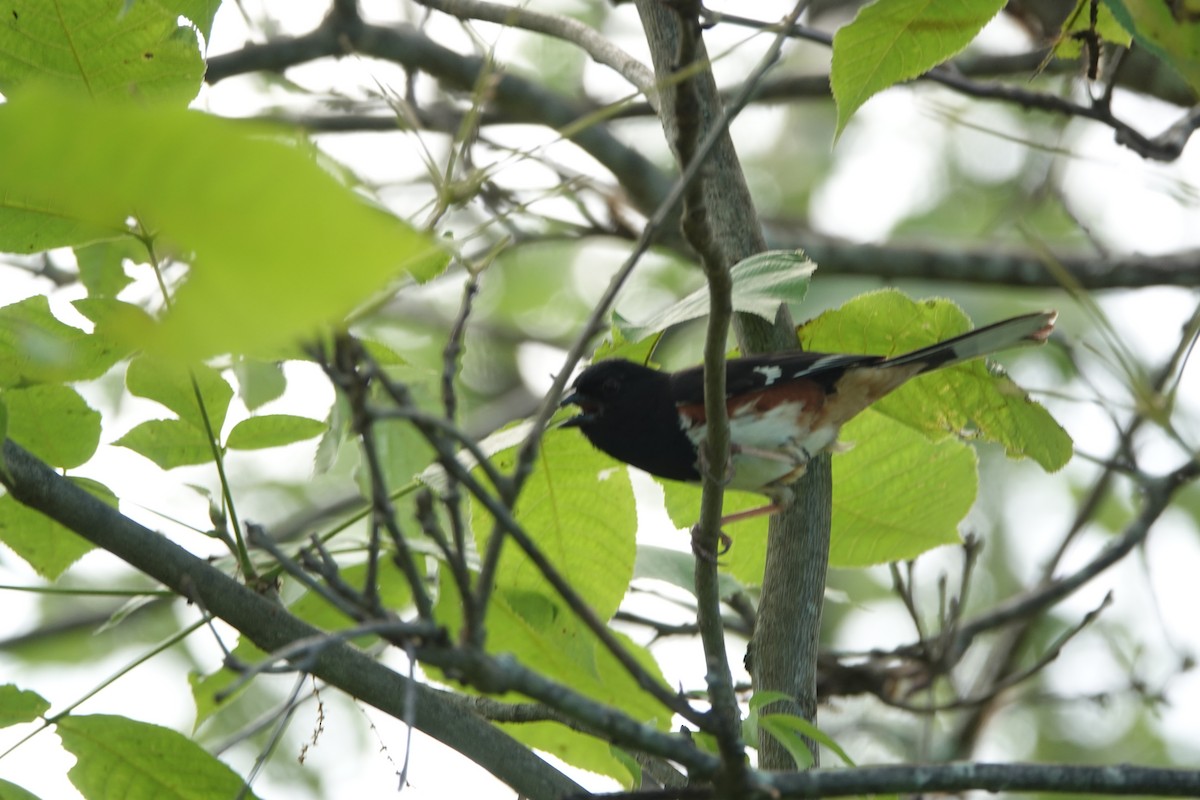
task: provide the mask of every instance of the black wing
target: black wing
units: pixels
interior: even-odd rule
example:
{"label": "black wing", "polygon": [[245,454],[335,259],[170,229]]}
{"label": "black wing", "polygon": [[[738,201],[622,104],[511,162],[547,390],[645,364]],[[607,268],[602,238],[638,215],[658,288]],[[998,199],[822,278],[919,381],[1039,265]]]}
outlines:
{"label": "black wing", "polygon": [[[877,364],[888,359],[875,355],[852,355],[792,351],[731,359],[727,361],[726,380],[726,397],[734,397],[783,383],[805,380],[814,382],[826,392],[832,392],[836,383],[848,368]],[[672,395],[677,405],[703,404],[703,368],[698,366],[675,373],[672,377]]]}

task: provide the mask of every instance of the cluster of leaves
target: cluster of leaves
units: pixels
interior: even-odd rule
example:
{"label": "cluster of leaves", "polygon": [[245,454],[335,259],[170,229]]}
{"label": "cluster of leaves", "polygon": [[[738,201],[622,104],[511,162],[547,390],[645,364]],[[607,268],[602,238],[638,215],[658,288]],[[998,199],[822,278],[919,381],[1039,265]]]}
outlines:
{"label": "cluster of leaves", "polygon": [[[866,4],[852,22],[839,29],[833,40],[833,55],[830,82],[837,108],[837,133],[841,133],[856,110],[872,96],[893,85],[916,78],[959,54],[1006,5],[1005,0],[978,0],[970,2],[900,0]],[[1149,0],[1079,0],[1062,33],[1056,52],[1067,57],[1079,56],[1084,36],[1097,43],[1102,40],[1125,45],[1134,40],[1176,70],[1195,91],[1200,91],[1200,26],[1185,18],[1188,13],[1174,4]]]}

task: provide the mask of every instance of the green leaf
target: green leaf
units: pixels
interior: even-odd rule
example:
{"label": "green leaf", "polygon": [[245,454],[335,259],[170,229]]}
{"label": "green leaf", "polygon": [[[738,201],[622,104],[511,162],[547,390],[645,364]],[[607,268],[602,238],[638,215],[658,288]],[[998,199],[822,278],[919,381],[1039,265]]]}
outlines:
{"label": "green leaf", "polygon": [[[126,372],[126,386],[132,394],[156,401],[166,407],[203,434],[206,414],[215,435],[220,436],[233,391],[229,384],[217,370],[202,364],[185,366],[173,361],[149,355],[143,355],[131,360]],[[203,401],[203,411],[197,396],[197,389]]]}
{"label": "green leaf", "polygon": [[1117,20],[1124,29],[1131,32],[1135,41],[1176,70],[1187,82],[1193,90],[1200,92],[1200,19],[1181,8],[1179,18],[1171,11],[1177,4],[1155,0],[1105,0],[1106,6],[1111,9]]}
{"label": "green leaf", "polygon": [[[94,548],[91,543],[37,511],[20,504],[10,495],[0,496],[0,540],[22,558],[40,575],[50,580],[56,579],[77,560]],[[70,478],[73,483],[113,507],[117,507],[117,498],[109,489],[98,482],[86,479]]]}
{"label": "green leaf", "polygon": [[[912,379],[907,385],[873,405],[873,409],[933,438],[953,436],[999,443],[1010,457],[1030,457],[1050,472],[1069,462],[1072,452],[1071,438],[1040,405],[997,369],[990,370],[982,358]],[[865,294],[803,325],[799,335],[806,349],[821,352],[873,353],[883,355],[897,355],[964,333],[971,327],[968,317],[951,301],[939,299],[916,302],[893,289]]]}
{"label": "green leaf", "polygon": [[98,447],[101,431],[101,416],[74,389],[57,383],[20,389],[4,389],[1,393],[8,411],[8,436],[51,466],[67,469],[78,467],[89,460]]}
{"label": "green leaf", "polygon": [[184,106],[197,95],[205,68],[194,29],[177,24],[178,11],[169,10],[153,0],[57,0],[51,4],[40,0],[10,0],[5,6],[4,25],[0,26],[0,91],[11,98],[18,88],[30,82],[50,82],[84,92],[94,98],[110,97],[131,98],[139,102],[168,101]]}
{"label": "green leaf", "polygon": [[46,383],[59,383],[93,379],[101,376],[130,350],[127,346],[119,345],[105,336],[90,334],[61,322],[52,314],[46,296],[38,295],[0,308],[0,388]]}
{"label": "green leaf", "polygon": [[204,431],[183,420],[169,419],[165,420],[150,420],[139,424],[112,444],[130,449],[149,459],[164,469],[207,463],[213,460],[213,451]]}
{"label": "green leaf", "polygon": [[[626,469],[590,446],[576,430],[552,429],[544,436],[538,457],[515,510],[516,518],[559,572],[588,603],[602,620],[611,618],[625,594],[633,573],[637,522],[632,491]],[[551,596],[553,592],[538,568],[510,541],[501,559],[495,578],[497,586],[509,591]],[[485,550],[492,523],[486,510],[475,500],[472,505],[472,523],[481,553]],[[498,453],[492,460],[501,473],[510,474],[515,465],[516,447]]]}
{"label": "green leaf", "polygon": [[[1067,59],[1079,58],[1083,53],[1083,40],[1074,36],[1091,29],[1090,8],[1095,0],[1077,0],[1076,5],[1065,22],[1053,49],[1057,57]],[[1101,42],[1113,43],[1128,48],[1132,42],[1132,36],[1116,19],[1111,9],[1105,3],[1098,3],[1097,10],[1096,33]]]}
{"label": "green leaf", "polygon": [[18,785],[2,779],[0,779],[0,800],[40,800],[40,798],[22,787]]}
{"label": "green leaf", "polygon": [[[812,274],[816,266],[799,251],[767,251],[747,258],[730,268],[733,283],[732,302],[735,311],[756,315],[773,322],[780,303],[797,303],[803,300]],[[643,324],[632,324],[614,314],[614,323],[626,340],[636,342],[676,324],[706,316],[709,312],[709,296],[706,286],[689,295]]]}
{"label": "green leaf", "polygon": [[[692,553],[647,545],[639,545],[633,578],[660,580],[690,593],[694,592],[695,559]],[[726,599],[746,589],[731,575],[723,571],[718,577],[721,599]]]}
{"label": "green leaf", "polygon": [[214,17],[221,4],[222,0],[163,0],[163,5],[180,15],[190,20],[200,31],[205,38],[209,40]]}
{"label": "green leaf", "polygon": [[66,716],[57,722],[56,729],[65,749],[77,758],[77,764],[67,773],[75,786],[86,798],[154,798],[158,800],[210,800],[214,798],[255,797],[236,773],[193,741],[171,729],[118,716],[116,715]]}
{"label": "green leaf", "polygon": [[[289,606],[290,613],[312,625],[328,632],[343,630],[355,626],[357,622],[329,603],[318,593],[307,590]],[[384,607],[398,612],[407,608],[411,601],[411,589],[405,576],[390,557],[378,562],[377,585],[380,601]],[[338,575],[349,585],[361,590],[365,585],[367,565],[363,563],[341,568]],[[364,637],[353,640],[358,647],[369,647],[375,637]]]}
{"label": "green leaf", "polygon": [[651,364],[652,355],[660,340],[662,334],[647,336],[638,341],[630,341],[621,333],[623,326],[631,325],[614,311],[612,317],[612,325],[609,338],[599,344],[592,356],[593,363],[604,359],[619,358],[641,364]]}
{"label": "green leaf", "polygon": [[[427,469],[433,459],[434,449],[410,421],[401,419],[379,419],[374,426],[375,448],[382,466],[385,485],[394,490],[409,483],[423,470]],[[390,379],[405,386],[418,408],[431,408],[436,401],[436,388],[441,380],[439,372],[418,367],[394,366],[386,370]],[[361,467],[356,474],[363,496],[371,496],[370,475]],[[372,400],[380,400],[385,393],[376,385],[372,391]],[[352,412],[345,410],[348,420]],[[324,439],[322,444],[330,440]]]}
{"label": "green leaf", "polygon": [[276,414],[250,417],[237,424],[231,431],[226,441],[227,448],[245,450],[262,449],[286,445],[317,437],[326,430],[326,425],[321,421],[304,417],[284,414]]}
{"label": "green leaf", "polygon": [[[728,525],[723,531],[732,539],[730,550],[719,559],[723,569],[745,585],[761,585],[766,552],[768,516],[760,516]],[[660,482],[663,488],[666,509],[672,521],[686,532],[697,523],[702,493],[699,485],[664,480]],[[725,491],[722,513],[729,514],[769,505],[769,500],[761,495],[738,491]]]}
{"label": "green leaf", "polygon": [[[233,699],[241,695],[254,683],[253,679],[245,680],[242,672],[223,666],[205,675],[194,672],[189,673],[188,680],[196,710],[193,731],[198,730],[204,722],[232,704]],[[267,658],[266,654],[242,636],[231,652],[232,660],[238,664],[256,664]]]}
{"label": "green leaf", "polygon": [[37,693],[29,690],[23,690],[12,684],[0,685],[0,728],[32,721],[44,715],[50,708],[51,703]]}
{"label": "green leaf", "polygon": [[84,245],[120,237],[124,232],[122,228],[115,225],[89,222],[67,214],[60,209],[40,198],[2,192],[0,196],[0,252],[31,254],[55,248]]}
{"label": "green leaf", "polygon": [[574,767],[609,777],[616,781],[626,790],[632,790],[636,785],[636,779],[640,776],[635,762],[631,764],[610,742],[568,728],[564,725],[552,722],[530,722],[517,724],[499,724],[500,728],[525,745],[549,754]]}
{"label": "green leaf", "polygon": [[[794,758],[799,768],[804,769],[811,765],[812,759],[807,747],[800,737],[808,737],[832,751],[849,767],[857,766],[842,747],[826,733],[811,722],[798,716],[787,714],[767,714],[759,717],[759,726],[780,741]],[[797,744],[801,751],[797,753]]]}
{"label": "green leaf", "polygon": [[[969,511],[978,490],[974,450],[951,438],[935,443],[908,427],[868,409],[845,426],[841,439],[854,446],[833,456],[833,509],[830,550],[831,567],[856,567],[912,558],[934,547],[959,541],[957,526]],[[757,585],[762,581],[767,535],[767,516],[731,524],[725,531],[733,539],[730,551],[720,558],[724,568],[744,584]],[[681,528],[694,524],[701,493],[696,486],[663,481],[669,515]],[[764,497],[738,492],[726,492],[725,514],[765,505]]]}
{"label": "green leaf", "polygon": [[126,273],[124,265],[125,259],[142,260],[146,258],[146,249],[139,241],[127,236],[118,239],[103,241],[74,248],[81,281],[87,289],[90,298],[114,298],[133,281]]}
{"label": "green leaf", "polygon": [[323,324],[341,322],[359,303],[404,275],[426,280],[445,268],[446,255],[434,241],[384,212],[369,206],[319,166],[304,141],[278,128],[218,119],[201,113],[160,106],[100,103],[42,92],[24,92],[0,108],[0,171],[10,194],[40,198],[66,215],[93,224],[120,227],[131,213],[156,234],[160,247],[191,255],[192,269],[159,326],[128,324],[124,340],[185,360],[199,360],[218,353],[268,353],[313,333]]}
{"label": "green leaf", "polygon": [[873,95],[897,83],[917,77],[962,51],[988,22],[1005,6],[1005,0],[877,0],[861,8],[851,23],[840,28],[834,36],[830,81],[837,108],[837,125],[835,137],[841,134],[853,113]]}
{"label": "green leaf", "polygon": [[[671,714],[637,686],[630,676],[567,609],[560,607],[557,598],[529,593],[500,591],[494,594],[488,612],[488,652],[510,654],[551,680],[556,680],[603,704],[610,705],[659,730],[667,730]],[[608,743],[550,722],[535,725],[499,725],[516,739],[552,753],[572,765],[612,777],[629,788],[634,775],[624,758],[612,752]],[[461,627],[461,602],[453,582],[443,569],[435,617],[455,636]],[[651,675],[661,680],[660,670],[649,652],[620,634],[615,634],[624,647]],[[499,700],[517,702],[526,699],[519,695],[506,695]]]}
{"label": "green leaf", "polygon": [[246,407],[252,411],[281,396],[286,389],[287,381],[280,363],[246,358],[242,358],[235,361],[232,367],[237,380],[237,391]]}
{"label": "green leaf", "polygon": [[959,542],[957,526],[968,513],[976,497],[978,483],[975,453],[969,446],[950,438],[935,442],[869,409],[844,426],[841,439],[853,445],[848,451],[835,456],[832,463],[834,491],[830,566],[855,567],[910,559],[934,547]]}

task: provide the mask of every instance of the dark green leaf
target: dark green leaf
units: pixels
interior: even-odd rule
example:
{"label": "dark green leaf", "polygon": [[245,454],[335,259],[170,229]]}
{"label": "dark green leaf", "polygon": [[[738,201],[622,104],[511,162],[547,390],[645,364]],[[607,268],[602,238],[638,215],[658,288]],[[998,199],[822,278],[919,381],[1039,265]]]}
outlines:
{"label": "dark green leaf", "polygon": [[0,779],[0,800],[41,800],[40,798],[22,787],[8,781]]}

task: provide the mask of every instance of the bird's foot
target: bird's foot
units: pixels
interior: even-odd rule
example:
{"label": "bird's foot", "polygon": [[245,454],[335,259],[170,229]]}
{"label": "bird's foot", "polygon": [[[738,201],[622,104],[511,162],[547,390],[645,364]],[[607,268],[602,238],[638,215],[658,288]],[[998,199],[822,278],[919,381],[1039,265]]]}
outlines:
{"label": "bird's foot", "polygon": [[719,564],[718,559],[730,550],[733,540],[722,530],[718,530],[718,537],[719,547],[716,553],[712,552],[705,544],[701,543],[699,536],[701,527],[697,524],[691,530],[691,547],[695,556],[710,563]]}

